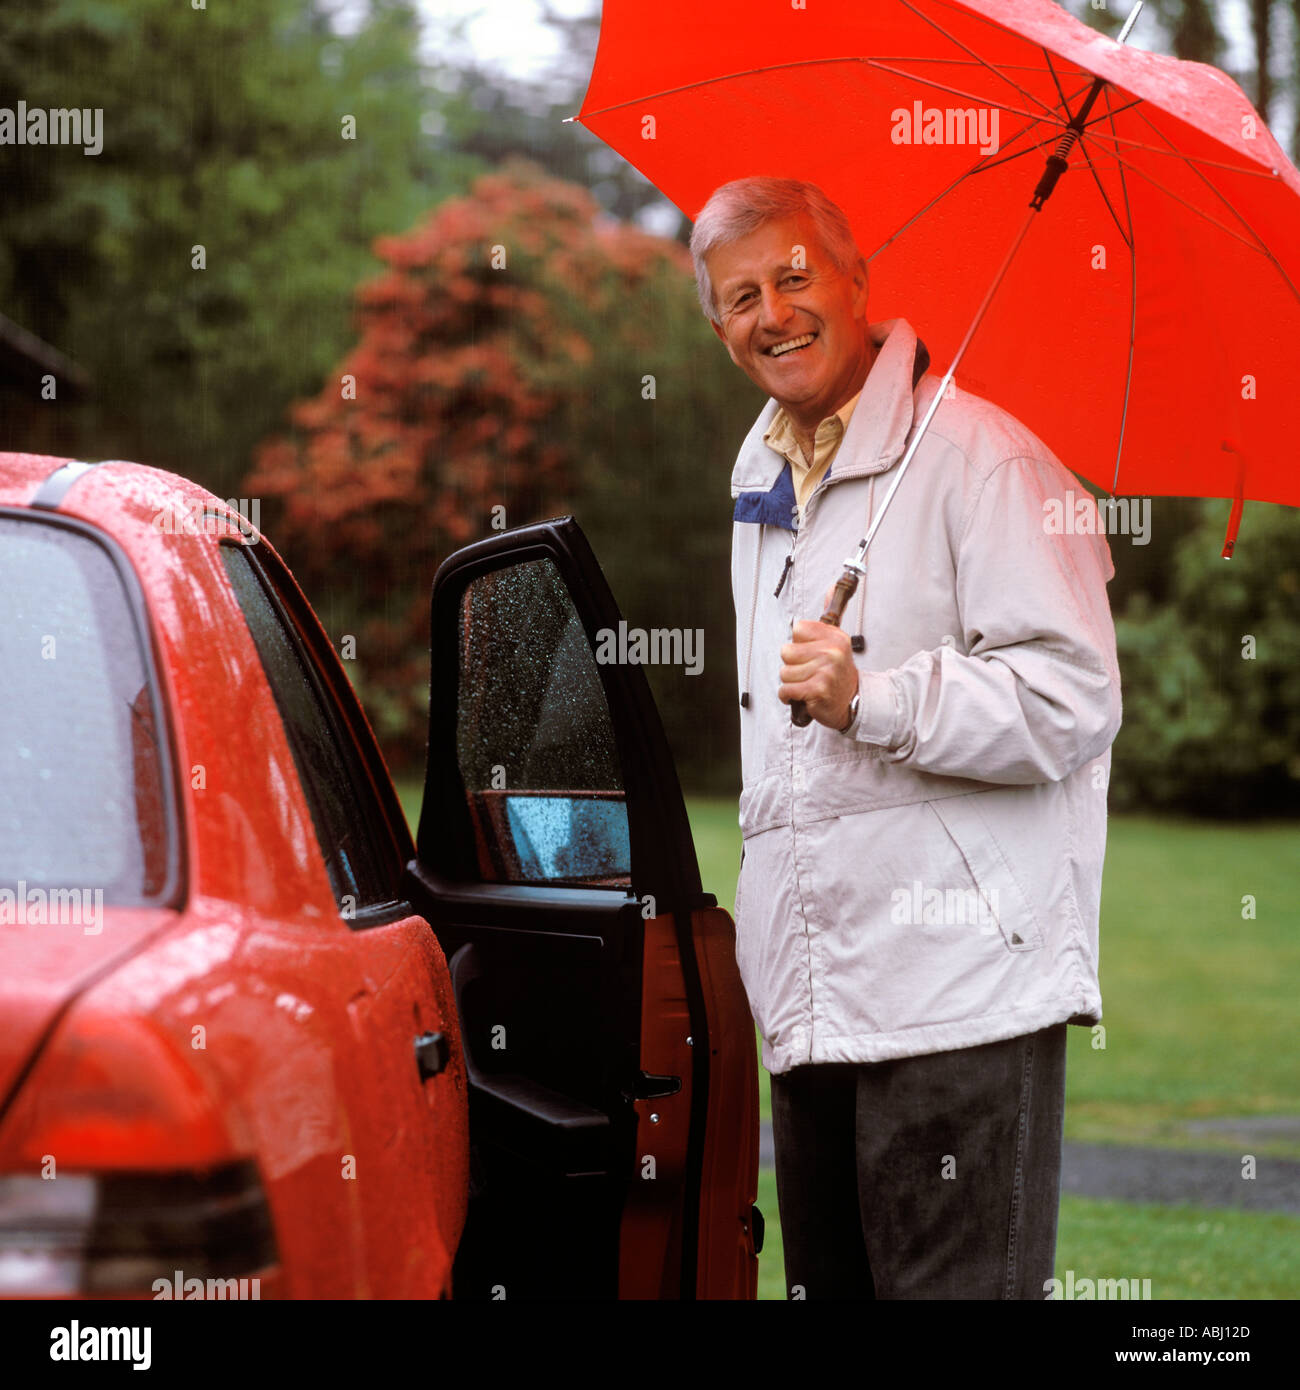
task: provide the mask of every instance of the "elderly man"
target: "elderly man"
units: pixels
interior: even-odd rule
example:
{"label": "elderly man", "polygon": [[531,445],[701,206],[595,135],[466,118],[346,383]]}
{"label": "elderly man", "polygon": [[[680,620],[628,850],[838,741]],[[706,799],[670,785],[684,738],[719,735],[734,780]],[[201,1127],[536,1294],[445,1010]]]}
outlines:
{"label": "elderly man", "polygon": [[[1077,484],[1039,439],[997,406],[954,387],[940,406],[872,543],[863,579],[838,628],[816,620],[843,565],[867,530],[911,435],[941,382],[925,372],[930,356],[906,319],[869,323],[867,270],[842,212],[811,184],[757,177],[723,185],[699,214],[691,242],[702,306],[733,361],[770,397],[740,449],[732,476],[733,557],[743,774],[740,819],[745,844],[736,907],[738,960],[771,1073],[778,1190],[787,1278],[792,1298],[1042,1298],[1053,1275],[1064,1099],[1066,1025],[1099,1021],[1098,918],[1111,744],[1121,723],[1120,683],[1106,585],[1114,572],[1104,534],[1049,534],[1043,506]],[[793,726],[790,702],[804,701],[813,723]]]}

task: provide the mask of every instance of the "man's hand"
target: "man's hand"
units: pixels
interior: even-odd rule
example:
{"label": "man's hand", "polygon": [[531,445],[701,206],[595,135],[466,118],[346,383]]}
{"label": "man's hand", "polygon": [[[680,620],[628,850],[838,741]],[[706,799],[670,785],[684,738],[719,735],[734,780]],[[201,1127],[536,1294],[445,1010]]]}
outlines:
{"label": "man's hand", "polygon": [[[794,623],[791,642],[781,648],[781,684],[778,694],[783,703],[804,700],[809,715],[819,723],[838,731],[848,723],[850,702],[858,689],[858,672],[852,656],[851,639],[841,628],[817,621],[801,620]],[[829,604],[831,589],[825,599]]]}

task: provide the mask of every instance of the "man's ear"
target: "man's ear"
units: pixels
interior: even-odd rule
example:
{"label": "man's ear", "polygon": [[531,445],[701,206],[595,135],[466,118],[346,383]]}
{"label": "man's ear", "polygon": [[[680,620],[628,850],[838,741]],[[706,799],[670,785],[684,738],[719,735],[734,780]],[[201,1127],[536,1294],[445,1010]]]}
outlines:
{"label": "man's ear", "polygon": [[866,312],[869,295],[869,273],[864,259],[860,256],[852,273],[853,287],[853,311],[855,317],[866,318]]}

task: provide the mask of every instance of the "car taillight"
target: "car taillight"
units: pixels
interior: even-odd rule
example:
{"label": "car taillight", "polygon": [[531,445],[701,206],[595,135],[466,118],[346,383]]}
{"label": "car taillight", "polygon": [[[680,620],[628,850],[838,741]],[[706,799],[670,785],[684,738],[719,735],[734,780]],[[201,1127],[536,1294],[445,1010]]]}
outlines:
{"label": "car taillight", "polygon": [[[148,1293],[160,1279],[180,1297],[191,1280],[224,1285],[276,1265],[277,1255],[270,1213],[255,1162],[239,1160],[205,1173],[167,1172],[63,1173],[53,1179],[27,1174],[0,1175],[0,1295],[46,1296],[76,1294]],[[196,1296],[248,1297],[224,1290]]]}
{"label": "car taillight", "polygon": [[103,1172],[107,1170],[206,1170],[252,1151],[246,1136],[229,1134],[203,1081],[201,1054],[192,1060],[144,1017],[86,1009],[76,1011],[58,1032],[23,1083],[0,1128],[0,1172]]}
{"label": "car taillight", "polygon": [[254,1275],[278,1262],[270,1212],[248,1135],[230,1131],[228,1110],[214,1104],[202,1057],[193,1060],[146,1016],[82,1005],[65,1020],[23,1081],[0,1126],[0,1296],[131,1293],[148,1296],[155,1281],[222,1280]]}

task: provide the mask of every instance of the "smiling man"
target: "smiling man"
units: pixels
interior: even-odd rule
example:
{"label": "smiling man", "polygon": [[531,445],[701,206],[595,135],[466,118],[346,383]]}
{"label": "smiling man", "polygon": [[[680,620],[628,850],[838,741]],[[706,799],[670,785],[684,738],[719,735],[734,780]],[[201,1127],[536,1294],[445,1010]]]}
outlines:
{"label": "smiling man", "polygon": [[[812,184],[756,177],[720,187],[699,214],[691,240],[701,304],[733,361],[769,396],[733,467],[733,592],[736,603],[743,783],[739,815],[745,845],[736,901],[737,957],[770,1070],[781,1230],[791,1296],[804,1298],[1044,1298],[1053,1275],[1064,1099],[1066,1025],[1099,1022],[1098,923],[1110,750],[1121,719],[1120,684],[1106,584],[1114,572],[1104,534],[1047,532],[1044,504],[1064,497],[1076,481],[1038,438],[996,405],[954,388],[939,408],[873,541],[864,577],[838,628],[815,620],[846,558],[853,553],[940,382],[925,371],[930,357],[907,320],[868,321],[868,272],[843,214]],[[788,704],[801,699],[814,722],[794,727]]]}

